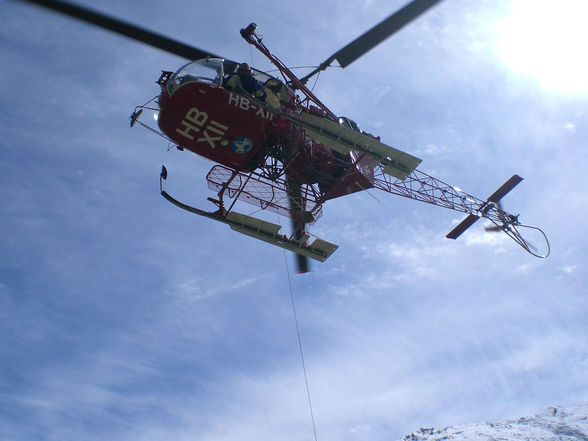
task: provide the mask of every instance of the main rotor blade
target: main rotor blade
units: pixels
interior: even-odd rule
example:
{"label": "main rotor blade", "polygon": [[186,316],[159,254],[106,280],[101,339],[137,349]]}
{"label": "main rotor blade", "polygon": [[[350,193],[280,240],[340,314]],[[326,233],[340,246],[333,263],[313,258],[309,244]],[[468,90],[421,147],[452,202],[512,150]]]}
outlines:
{"label": "main rotor blade", "polygon": [[441,1],[442,0],[414,0],[371,29],[336,53],[334,57],[342,67],[346,67],[358,58],[372,49],[377,45]]}
{"label": "main rotor blade", "polygon": [[[310,270],[310,266],[309,262],[308,257],[298,254],[296,254],[296,270],[298,274],[308,273]],[[294,239],[301,240],[303,236],[304,223],[298,220],[292,219],[292,228],[294,232]]]}
{"label": "main rotor blade", "polygon": [[319,67],[302,79],[303,84],[311,77],[320,71],[326,69],[335,59],[343,69],[406,25],[434,6],[442,0],[414,0],[409,3],[380,23],[356,39],[324,61]]}
{"label": "main rotor blade", "polygon": [[[305,225],[303,212],[304,206],[302,192],[302,188],[299,182],[287,175],[287,188],[291,218],[291,220],[294,240],[300,240],[303,238]],[[310,269],[309,262],[307,257],[296,253],[297,273],[307,273]]]}
{"label": "main rotor blade", "polygon": [[68,2],[56,0],[19,0],[26,3],[31,3],[60,13],[122,35],[187,59],[192,60],[209,57],[217,58],[221,57],[164,36],[118,19]]}

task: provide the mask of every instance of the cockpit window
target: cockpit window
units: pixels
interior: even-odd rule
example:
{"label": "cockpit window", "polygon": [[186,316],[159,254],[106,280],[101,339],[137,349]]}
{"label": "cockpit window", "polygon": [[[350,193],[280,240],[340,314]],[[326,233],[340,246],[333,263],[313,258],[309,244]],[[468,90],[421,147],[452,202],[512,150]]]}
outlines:
{"label": "cockpit window", "polygon": [[188,82],[202,82],[214,85],[221,86],[224,74],[223,69],[223,60],[216,58],[210,58],[193,61],[183,66],[173,74],[167,84],[168,90],[170,94],[179,86]]}
{"label": "cockpit window", "polygon": [[[254,68],[250,68],[252,76],[258,81],[263,84],[270,79],[274,78],[273,77],[265,73]],[[231,69],[229,68],[228,72],[225,72],[225,83],[233,74],[237,74],[239,64],[234,64],[233,68]]]}

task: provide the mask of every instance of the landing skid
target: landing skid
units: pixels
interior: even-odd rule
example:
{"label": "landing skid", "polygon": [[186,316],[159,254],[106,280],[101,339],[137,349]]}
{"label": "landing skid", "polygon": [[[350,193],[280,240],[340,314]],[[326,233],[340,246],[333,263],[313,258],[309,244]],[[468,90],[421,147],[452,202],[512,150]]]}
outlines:
{"label": "landing skid", "polygon": [[228,211],[220,205],[218,210],[214,212],[208,212],[183,203],[173,197],[163,189],[163,182],[167,177],[167,170],[163,166],[160,178],[160,190],[163,197],[173,204],[182,209],[187,211],[228,225],[233,230],[293,252],[299,255],[308,257],[323,263],[339,246],[315,237],[309,244],[310,235],[306,234],[299,239],[297,239],[280,234],[281,225],[276,224],[233,211]]}

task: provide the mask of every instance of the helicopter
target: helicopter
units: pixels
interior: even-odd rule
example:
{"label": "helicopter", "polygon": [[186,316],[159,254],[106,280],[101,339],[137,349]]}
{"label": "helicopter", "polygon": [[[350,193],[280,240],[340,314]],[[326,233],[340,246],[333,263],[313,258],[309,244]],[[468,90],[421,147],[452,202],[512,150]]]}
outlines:
{"label": "helicopter", "polygon": [[[226,224],[233,230],[296,253],[299,273],[309,272],[309,258],[323,262],[337,250],[337,245],[312,235],[308,229],[322,216],[322,206],[329,200],[374,188],[389,193],[465,213],[466,217],[445,236],[455,240],[482,217],[494,224],[486,231],[503,231],[527,252],[541,259],[550,255],[549,241],[542,229],[520,223],[519,217],[503,210],[500,200],[524,179],[515,174],[486,199],[480,199],[417,169],[422,159],[383,143],[379,137],[362,131],[353,119],[335,115],[306,85],[309,79],[331,66],[334,61],[344,68],[396,32],[438,4],[442,0],[414,0],[328,58],[304,77],[300,78],[270,51],[256,31],[257,25],[252,23],[239,30],[243,39],[262,53],[277,69],[280,75],[271,75],[206,51],[179,42],[92,10],[67,2],[55,0],[20,0],[59,12],[191,60],[176,71],[163,71],[156,82],[160,87],[160,93],[145,104],[136,106],[130,118],[131,128],[138,124],[161,136],[177,149],[190,151],[215,163],[206,176],[207,185],[217,196],[207,198],[214,206],[212,212],[180,202],[164,189],[169,170],[163,165],[160,175],[160,191],[163,197],[176,206],[197,215]],[[281,225],[235,211],[236,201],[253,204],[260,210],[267,210],[291,218],[291,234],[281,233]],[[240,70],[259,85],[260,95],[239,85],[229,86],[231,79],[240,75]],[[545,242],[545,252],[540,252],[522,236],[525,229],[538,232]],[[143,111],[153,112],[156,124],[142,121]]]}

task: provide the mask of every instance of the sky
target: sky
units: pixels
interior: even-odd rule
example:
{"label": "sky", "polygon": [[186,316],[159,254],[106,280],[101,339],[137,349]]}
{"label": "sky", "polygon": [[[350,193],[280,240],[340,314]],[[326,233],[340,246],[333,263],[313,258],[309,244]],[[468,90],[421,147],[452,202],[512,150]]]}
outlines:
{"label": "sky", "polygon": [[[372,441],[395,440],[420,428],[499,420],[537,413],[548,406],[571,406],[588,401],[588,282],[586,225],[588,176],[588,68],[585,55],[588,36],[577,19],[587,13],[584,1],[559,2],[515,0],[445,1],[345,69],[333,68],[320,75],[313,90],[336,114],[348,116],[386,143],[423,159],[419,169],[484,200],[515,172],[526,179],[503,199],[504,209],[519,214],[521,222],[542,228],[550,239],[551,257],[533,258],[504,235],[486,233],[481,220],[455,242],[444,237],[464,215],[373,190],[327,202],[311,233],[340,246],[325,263],[313,263],[311,274],[296,275],[293,255],[172,206],[159,195],[159,171],[164,163],[170,172],[168,190],[190,204],[212,210],[205,175],[213,164],[186,151],[168,150],[166,141],[139,127],[129,128],[129,114],[157,94],[160,71],[177,69],[186,60],[42,10],[5,0],[1,19],[0,190],[0,438],[9,441],[38,440],[290,440],[313,439]],[[236,61],[242,60],[263,71],[272,67],[240,37],[238,30],[255,21],[266,45],[289,67],[315,66],[405,3],[391,0],[268,2],[156,1],[79,0],[83,4]],[[310,394],[311,414],[297,332],[298,327]],[[256,209],[243,203],[238,211],[250,214]]]}

